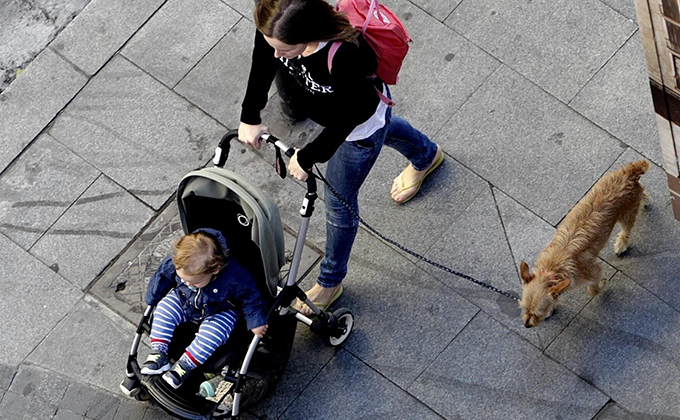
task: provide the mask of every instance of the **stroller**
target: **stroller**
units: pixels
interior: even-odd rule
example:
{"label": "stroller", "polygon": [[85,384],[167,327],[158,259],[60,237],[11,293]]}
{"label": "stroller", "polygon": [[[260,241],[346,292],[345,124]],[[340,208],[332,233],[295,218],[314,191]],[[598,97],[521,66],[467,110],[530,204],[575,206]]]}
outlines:
{"label": "stroller", "polygon": [[[316,307],[299,287],[297,277],[306,235],[316,199],[316,177],[311,174],[307,180],[307,190],[300,211],[302,217],[287,278],[284,283],[280,277],[280,270],[285,264],[283,231],[277,206],[256,188],[236,173],[223,168],[228,157],[231,140],[237,136],[237,131],[230,131],[222,139],[216,150],[213,168],[206,168],[189,173],[180,182],[177,193],[177,200],[182,227],[185,234],[206,226],[221,231],[230,243],[230,258],[237,258],[253,275],[269,309],[267,314],[269,329],[264,338],[260,339],[247,330],[243,321],[238,324],[227,341],[204,364],[193,370],[183,385],[175,390],[157,375],[142,375],[137,357],[138,347],[144,335],[150,333],[154,307],[147,307],[138,325],[126,365],[126,377],[119,386],[124,394],[141,401],[151,398],[172,415],[184,419],[198,420],[219,419],[238,419],[242,404],[246,407],[258,401],[275,386],[283,373],[289,358],[298,321],[308,325],[314,332],[323,336],[330,346],[340,346],[352,331],[354,319],[350,311],[342,308],[332,312],[325,312]],[[176,361],[190,343],[198,330],[198,323],[185,323],[176,327],[168,352],[171,362]],[[273,136],[265,135],[263,139],[276,147],[277,165],[281,178],[285,177],[285,167],[281,152],[291,157],[295,152]],[[197,393],[208,381],[213,388],[228,389],[220,398],[207,399]],[[298,297],[313,309],[315,315],[309,318],[290,307]]]}

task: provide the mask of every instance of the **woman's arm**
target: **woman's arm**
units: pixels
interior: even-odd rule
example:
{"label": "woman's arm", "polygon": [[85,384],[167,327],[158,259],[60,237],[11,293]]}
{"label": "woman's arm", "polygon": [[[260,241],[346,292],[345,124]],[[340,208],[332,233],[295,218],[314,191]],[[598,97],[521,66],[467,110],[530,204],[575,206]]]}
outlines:
{"label": "woman's arm", "polygon": [[279,61],[274,55],[274,50],[266,41],[260,32],[256,29],[251,67],[245,96],[242,105],[242,109],[240,121],[249,125],[257,125],[261,124],[260,112],[266,105],[268,98],[268,93],[279,65]]}
{"label": "woman's arm", "polygon": [[357,104],[371,103],[375,112],[379,100],[375,92],[374,83],[382,85],[381,81],[374,81],[369,77],[374,74],[377,66],[375,54],[369,45],[361,38],[359,47],[352,43],[345,42],[340,47],[333,58],[331,77],[336,103],[333,107],[341,111],[314,140],[297,152],[297,162],[300,167],[308,169],[312,167],[314,163],[325,162],[329,160],[357,125],[364,123],[372,114],[366,115],[357,111]]}

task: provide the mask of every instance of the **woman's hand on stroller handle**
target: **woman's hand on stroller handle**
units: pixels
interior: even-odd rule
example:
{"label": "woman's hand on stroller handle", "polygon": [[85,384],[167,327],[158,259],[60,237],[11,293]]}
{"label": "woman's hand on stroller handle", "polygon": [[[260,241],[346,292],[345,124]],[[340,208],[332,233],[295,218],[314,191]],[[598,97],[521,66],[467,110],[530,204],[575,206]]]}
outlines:
{"label": "woman's hand on stroller handle", "polygon": [[291,175],[295,178],[301,181],[306,181],[311,171],[307,171],[300,166],[297,159],[297,151],[300,150],[296,148],[294,153],[290,160],[288,165],[288,169]]}
{"label": "woman's hand on stroller handle", "polygon": [[238,129],[238,140],[243,143],[248,144],[258,150],[260,149],[263,138],[263,136],[269,134],[269,129],[266,125],[262,124],[254,125],[248,124],[241,122]]}

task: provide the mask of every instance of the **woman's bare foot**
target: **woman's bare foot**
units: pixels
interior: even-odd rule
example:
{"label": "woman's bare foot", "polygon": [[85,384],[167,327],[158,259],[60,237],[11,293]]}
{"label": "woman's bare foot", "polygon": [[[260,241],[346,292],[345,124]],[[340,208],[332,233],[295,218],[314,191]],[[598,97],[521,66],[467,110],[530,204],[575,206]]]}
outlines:
{"label": "woman's bare foot", "polygon": [[[325,310],[329,304],[333,299],[341,286],[342,285],[330,288],[325,288],[316,283],[311,289],[306,292],[306,294],[311,301],[317,306]],[[298,300],[295,306],[298,311],[304,315],[308,316],[314,314],[310,307]]]}
{"label": "woman's bare foot", "polygon": [[423,181],[427,176],[431,172],[439,166],[443,160],[443,154],[438,145],[437,151],[432,163],[426,170],[416,171],[410,163],[394,181],[391,190],[391,198],[398,203],[404,203],[412,198],[419,190]]}

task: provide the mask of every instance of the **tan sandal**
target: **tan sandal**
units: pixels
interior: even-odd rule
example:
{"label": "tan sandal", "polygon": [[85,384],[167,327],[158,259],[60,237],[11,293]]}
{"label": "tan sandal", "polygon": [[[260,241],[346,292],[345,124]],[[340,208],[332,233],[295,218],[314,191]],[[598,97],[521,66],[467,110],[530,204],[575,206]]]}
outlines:
{"label": "tan sandal", "polygon": [[[313,304],[322,311],[326,311],[343,293],[343,286],[341,285],[336,291],[329,302],[324,303],[312,301]],[[298,300],[295,306],[295,309],[301,312],[302,308],[307,305],[302,302]]]}
{"label": "tan sandal", "polygon": [[407,202],[417,194],[421,187],[423,182],[428,175],[433,171],[443,162],[445,153],[441,152],[439,157],[418,180],[414,182],[407,186],[404,185],[402,176],[408,167],[403,170],[395,180],[399,182],[400,188],[396,195],[400,194],[404,191],[415,187],[414,191],[407,198],[402,201],[398,201],[393,198],[394,201],[399,204],[403,204]]}

